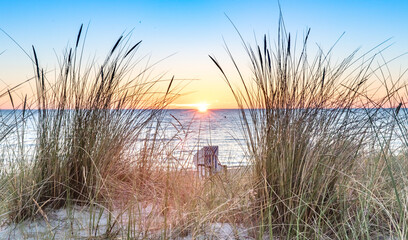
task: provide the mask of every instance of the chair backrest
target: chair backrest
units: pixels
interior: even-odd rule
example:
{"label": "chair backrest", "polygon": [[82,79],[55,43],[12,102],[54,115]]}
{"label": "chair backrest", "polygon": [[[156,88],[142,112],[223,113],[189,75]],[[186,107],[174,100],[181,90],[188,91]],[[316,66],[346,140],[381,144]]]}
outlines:
{"label": "chair backrest", "polygon": [[205,165],[208,167],[210,167],[214,170],[212,171],[217,171],[218,169],[218,146],[205,146],[203,147],[204,153]]}

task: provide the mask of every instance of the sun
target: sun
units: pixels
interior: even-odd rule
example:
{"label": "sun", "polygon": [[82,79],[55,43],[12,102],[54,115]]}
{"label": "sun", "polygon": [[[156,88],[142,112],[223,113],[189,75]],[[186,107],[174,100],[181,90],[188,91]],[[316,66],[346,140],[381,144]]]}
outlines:
{"label": "sun", "polygon": [[197,105],[196,103],[196,107],[198,111],[199,112],[203,113],[207,112],[208,108],[208,105],[210,104],[204,103],[198,103]]}

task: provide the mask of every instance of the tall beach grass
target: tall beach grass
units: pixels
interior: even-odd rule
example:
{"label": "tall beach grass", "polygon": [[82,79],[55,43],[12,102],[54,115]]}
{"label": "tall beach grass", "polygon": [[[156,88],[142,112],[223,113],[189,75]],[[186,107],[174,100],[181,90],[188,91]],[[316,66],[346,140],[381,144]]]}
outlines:
{"label": "tall beach grass", "polygon": [[[240,36],[248,58],[249,72],[226,46],[237,79],[222,63],[211,57],[238,103],[249,165],[202,178],[186,167],[197,149],[183,149],[183,143],[193,131],[174,118],[173,125],[163,123],[167,107],[179,94],[174,78],[166,80],[152,75],[137,53],[141,41],[131,45],[129,35],[120,36],[109,50],[103,62],[83,63],[84,31],[81,26],[74,45],[63,52],[55,79],[42,67],[40,54],[33,46],[32,53],[36,88],[33,98],[23,98],[23,104],[1,118],[0,140],[2,157],[0,179],[0,235],[4,225],[13,228],[8,238],[44,239],[66,238],[72,239],[262,239],[407,239],[407,143],[406,99],[404,76],[388,85],[387,61],[381,58],[387,43],[382,43],[365,53],[354,52],[337,62],[332,57],[335,46],[326,52],[319,50],[313,57],[308,53],[309,29],[300,44],[285,30],[284,21],[280,19],[276,43],[265,36],[260,44],[250,45]],[[383,81],[387,95],[375,100],[369,91],[373,80]],[[32,152],[25,144],[30,123],[36,131]],[[4,93],[14,105],[13,90]],[[38,222],[46,226],[33,231]],[[23,234],[17,235],[13,229],[20,229]],[[385,108],[394,103],[396,108]],[[64,219],[55,221],[55,215]]]}
{"label": "tall beach grass", "polygon": [[[145,130],[157,126],[161,120],[161,112],[174,96],[169,87],[166,92],[156,93],[156,86],[160,79],[147,78],[149,69],[145,68],[139,73],[132,72],[140,59],[133,60],[141,41],[131,46],[127,36],[121,36],[113,46],[102,64],[91,62],[89,67],[82,63],[83,44],[82,43],[83,33],[81,25],[75,46],[67,48],[59,64],[60,71],[55,80],[49,78],[42,67],[34,47],[32,47],[36,86],[35,101],[30,104],[25,101],[22,107],[23,121],[28,117],[23,115],[29,113],[37,131],[34,153],[31,159],[25,161],[27,170],[22,170],[19,175],[13,177],[10,192],[16,195],[9,203],[10,217],[15,222],[36,216],[39,208],[58,208],[71,204],[86,204],[90,201],[100,201],[106,198],[111,199],[116,183],[110,179],[126,181],[126,177],[139,173],[130,171],[143,164],[143,171],[149,171],[149,166],[145,163],[157,154],[157,149],[149,143],[141,144],[140,140],[154,138],[156,132]],[[16,131],[23,131],[24,125]],[[18,157],[24,158],[24,151]],[[132,159],[136,154],[140,159]],[[21,138],[25,137],[23,132]]]}
{"label": "tall beach grass", "polygon": [[[377,135],[378,126],[374,126],[372,119],[376,117],[387,118],[390,124],[396,124],[390,116],[383,116],[382,107],[388,101],[400,90],[397,83],[387,90],[387,96],[379,100],[373,100],[367,90],[367,84],[372,84],[372,79],[379,75],[386,81],[383,69],[388,63],[378,66],[372,63],[381,55],[384,43],[361,55],[356,50],[337,64],[330,56],[334,46],[327,53],[320,49],[313,58],[307,53],[310,28],[306,33],[299,46],[290,33],[286,32],[284,21],[280,19],[277,39],[274,46],[265,35],[261,44],[250,45],[240,36],[249,60],[250,70],[248,76],[245,66],[241,66],[226,45],[227,52],[236,71],[235,75],[227,71],[214,57],[210,57],[220,71],[225,81],[230,88],[241,111],[242,129],[246,137],[247,147],[251,163],[253,187],[256,191],[256,200],[253,204],[253,214],[258,224],[258,237],[283,237],[301,239],[357,239],[374,237],[380,232],[386,236],[396,234],[402,239],[406,237],[406,220],[404,207],[396,207],[401,203],[395,179],[389,182],[395,175],[399,175],[397,167],[387,171],[375,171],[375,175],[367,171],[368,166],[384,170],[390,168],[389,155],[379,148],[373,149],[372,145],[382,146],[384,138]],[[387,187],[380,192],[376,192],[379,180],[388,182]],[[387,134],[393,134],[394,128],[388,128]],[[387,200],[381,198],[387,194]],[[366,176],[371,180],[366,182]]]}

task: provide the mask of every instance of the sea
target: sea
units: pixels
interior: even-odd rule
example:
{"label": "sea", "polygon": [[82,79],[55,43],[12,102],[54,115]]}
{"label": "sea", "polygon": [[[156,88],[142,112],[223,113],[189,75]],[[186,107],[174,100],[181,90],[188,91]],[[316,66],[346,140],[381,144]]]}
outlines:
{"label": "sea", "polygon": [[193,109],[187,110],[167,110],[164,121],[167,125],[167,131],[172,135],[176,134],[180,137],[177,139],[183,141],[183,146],[178,150],[183,152],[187,155],[201,149],[205,146],[218,146],[218,159],[222,164],[230,166],[238,166],[248,164],[248,155],[246,149],[246,142],[244,136],[240,118],[240,111],[236,109],[225,109],[209,110],[202,112]]}
{"label": "sea", "polygon": [[[161,142],[167,142],[169,147],[175,147],[172,151],[175,157],[189,161],[188,166],[192,166],[192,160],[195,153],[199,150],[206,146],[218,146],[218,158],[221,163],[228,166],[239,166],[249,164],[249,159],[246,147],[246,142],[240,118],[240,110],[234,109],[222,109],[214,110],[210,109],[205,112],[200,112],[194,109],[170,109],[163,112],[161,128],[163,133],[159,135]],[[33,154],[36,141],[37,127],[35,113],[31,112],[25,113],[26,115],[31,114],[35,117],[28,117],[24,123],[19,121],[23,112],[20,110],[15,111],[9,110],[0,110],[0,147],[3,151],[0,156],[2,160],[13,159],[17,154],[15,152],[23,149],[28,157]],[[390,141],[390,147],[396,150],[401,149],[401,146],[407,146],[408,130],[406,130],[408,125],[405,116],[408,116],[408,111],[404,109],[405,114],[401,119],[406,122],[402,125],[394,125],[390,124],[394,109],[381,109],[378,114],[378,110],[360,110],[356,109],[354,114],[360,114],[362,121],[371,121],[368,125],[369,132],[370,137],[377,138],[379,143],[383,145]],[[373,111],[377,111],[370,120],[368,117]],[[396,132],[391,137],[386,134],[392,131]],[[145,140],[141,137],[139,146]]]}
{"label": "sea", "polygon": [[[174,148],[172,151],[175,158],[186,159],[190,162],[187,165],[191,167],[194,154],[205,146],[218,146],[218,159],[223,164],[231,166],[238,166],[248,164],[247,155],[245,149],[245,141],[243,133],[241,130],[239,111],[235,109],[217,110],[208,110],[205,112],[200,112],[194,109],[171,109],[165,110],[161,122],[161,128],[160,141]],[[0,110],[0,147],[3,151],[0,156],[2,160],[12,159],[17,155],[16,151],[23,149],[27,158],[33,154],[36,142],[37,126],[37,122],[36,111],[25,112],[26,117],[26,121],[22,122],[22,110]],[[146,138],[140,138],[140,143],[134,146],[141,146]]]}

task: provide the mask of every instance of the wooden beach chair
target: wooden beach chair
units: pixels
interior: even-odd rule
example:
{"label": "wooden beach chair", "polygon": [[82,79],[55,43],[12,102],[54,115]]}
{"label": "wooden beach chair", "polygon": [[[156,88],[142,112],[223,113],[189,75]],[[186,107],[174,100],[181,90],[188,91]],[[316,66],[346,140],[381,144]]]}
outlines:
{"label": "wooden beach chair", "polygon": [[205,177],[207,177],[211,175],[219,172],[223,170],[224,166],[220,163],[218,157],[219,147],[217,146],[204,146],[204,147],[197,151],[197,152],[194,156],[194,162],[197,168],[198,175],[200,178]]}

